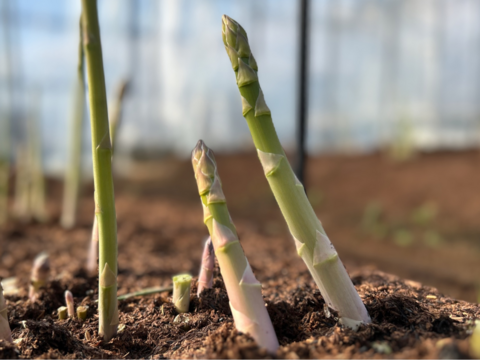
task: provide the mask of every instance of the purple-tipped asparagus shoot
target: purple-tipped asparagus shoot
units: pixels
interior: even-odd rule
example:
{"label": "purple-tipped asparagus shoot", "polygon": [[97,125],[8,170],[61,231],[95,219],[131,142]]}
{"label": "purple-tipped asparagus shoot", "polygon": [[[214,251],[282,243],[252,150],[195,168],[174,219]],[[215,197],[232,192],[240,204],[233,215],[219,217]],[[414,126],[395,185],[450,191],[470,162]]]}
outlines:
{"label": "purple-tipped asparagus shoot", "polygon": [[8,311],[5,299],[3,293],[3,289],[0,282],[0,340],[5,340],[10,342],[14,342],[11,335],[11,331],[8,320]]}
{"label": "purple-tipped asparagus shoot", "polygon": [[199,276],[198,281],[197,292],[197,296],[200,296],[201,292],[205,289],[212,288],[213,284],[213,272],[215,264],[215,255],[211,237],[209,237],[205,243],[204,249],[202,257],[202,262]]}
{"label": "purple-tipped asparagus shoot", "polygon": [[50,275],[50,264],[48,254],[44,252],[42,252],[35,258],[32,269],[31,277],[31,281],[29,291],[29,297],[31,301],[35,301],[37,298],[39,289],[46,285]]}
{"label": "purple-tipped asparagus shoot", "polygon": [[68,312],[68,316],[72,318],[75,316],[74,301],[72,293],[68,290],[66,290],[65,293],[65,300]]}

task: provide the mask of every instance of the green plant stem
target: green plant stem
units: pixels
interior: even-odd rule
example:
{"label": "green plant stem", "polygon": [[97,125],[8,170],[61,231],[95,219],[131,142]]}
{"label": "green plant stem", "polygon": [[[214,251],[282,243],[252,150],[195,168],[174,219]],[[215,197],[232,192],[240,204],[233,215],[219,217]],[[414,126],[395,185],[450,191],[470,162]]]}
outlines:
{"label": "green plant stem", "polygon": [[241,246],[235,227],[229,213],[221,185],[213,152],[200,140],[192,153],[192,161],[199,192],[204,210],[204,222],[208,228],[228,295],[231,309],[236,328],[240,331],[250,334],[260,346],[266,348],[270,353],[274,353],[278,348],[279,344],[264,302],[261,291],[261,284],[256,279]]}
{"label": "green plant stem", "polygon": [[112,152],[109,130],[107,103],[101,43],[96,0],[82,0],[83,35],[84,49],[87,68],[92,139],[92,148],[95,194],[96,214],[99,231],[99,333],[107,342],[117,333],[118,321],[117,278],[117,237],[115,204],[111,162]]}
{"label": "green plant stem", "polygon": [[156,287],[148,288],[138,291],[118,296],[118,300],[124,300],[128,299],[132,297],[140,296],[144,296],[165,292],[169,292],[173,290],[173,286],[168,286],[166,287]]}
{"label": "green plant stem", "polygon": [[297,251],[306,264],[328,305],[339,311],[343,323],[349,327],[356,328],[360,322],[369,323],[370,318],[364,306],[334,248],[329,240],[306,195],[303,187],[296,177],[289,163],[276,133],[273,123],[270,110],[267,105],[258,80],[258,66],[251,52],[246,32],[236,21],[224,15],[222,19],[222,37],[235,74],[242,101],[242,113],[246,119],[268,182],[291,232],[295,240]]}
{"label": "green plant stem", "polygon": [[128,80],[122,80],[118,86],[116,97],[113,104],[111,114],[110,131],[111,135],[113,152],[116,145],[117,135],[119,126],[121,119],[122,110],[124,97],[127,91],[128,85]]}
{"label": "green plant stem", "polygon": [[71,115],[70,144],[69,160],[66,171],[65,176],[61,225],[65,228],[71,228],[75,226],[80,190],[82,155],[82,140],[85,99],[84,68],[83,43],[82,38],[82,21],[80,21],[80,31],[78,53],[77,76],[75,86],[73,111]]}
{"label": "green plant stem", "polygon": [[190,274],[180,274],[182,275],[177,275],[173,277],[173,296],[172,301],[178,313],[184,313],[188,312],[189,308],[190,300],[191,282],[192,278]]}

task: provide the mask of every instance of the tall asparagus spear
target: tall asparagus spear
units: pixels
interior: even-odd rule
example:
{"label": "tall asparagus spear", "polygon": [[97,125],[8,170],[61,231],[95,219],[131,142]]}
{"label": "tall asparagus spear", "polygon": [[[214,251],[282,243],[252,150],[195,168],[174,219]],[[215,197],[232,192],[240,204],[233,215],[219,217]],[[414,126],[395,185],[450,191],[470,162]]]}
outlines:
{"label": "tall asparagus spear", "polygon": [[272,121],[271,112],[267,105],[259,83],[257,72],[258,67],[250,48],[245,30],[234,20],[225,15],[222,18],[222,35],[226,50],[232,65],[241,97],[243,115],[246,119],[265,174],[274,195],[295,241],[298,253],[306,264],[328,305],[339,311],[343,323],[347,326],[355,328],[362,322],[366,323],[370,322],[370,318],[337,253],[326,234],[307,198],[303,186],[296,177],[286,157],[277,135]]}
{"label": "tall asparagus spear", "polygon": [[65,228],[71,228],[75,225],[78,202],[80,192],[81,170],[82,148],[82,128],[84,115],[85,97],[84,72],[84,63],[82,33],[82,21],[80,21],[80,31],[78,53],[77,76],[75,83],[73,113],[71,114],[70,145],[69,160],[66,171],[65,176],[61,225]]}
{"label": "tall asparagus spear", "polygon": [[117,238],[116,217],[111,163],[112,151],[110,140],[106,93],[101,43],[96,0],[82,0],[83,38],[84,48],[87,70],[92,138],[92,149],[95,193],[96,215],[99,231],[99,333],[108,341],[116,334],[118,322],[117,281]]}
{"label": "tall asparagus spear", "polygon": [[204,210],[204,221],[209,231],[230,301],[230,306],[237,330],[248,333],[256,340],[258,344],[272,353],[276,351],[279,345],[261,293],[261,285],[256,279],[240,244],[235,227],[230,217],[223,192],[214,157],[212,152],[200,139],[192,153],[192,163]]}

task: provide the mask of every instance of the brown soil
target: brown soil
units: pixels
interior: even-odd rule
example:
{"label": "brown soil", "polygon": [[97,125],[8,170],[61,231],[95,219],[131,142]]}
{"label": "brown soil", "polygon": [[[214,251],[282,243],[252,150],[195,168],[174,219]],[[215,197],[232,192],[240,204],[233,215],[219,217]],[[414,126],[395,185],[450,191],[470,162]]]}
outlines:
{"label": "brown soil", "polygon": [[[403,280],[376,269],[382,269],[434,285],[453,296],[473,300],[478,269],[480,226],[477,221],[480,210],[480,201],[475,201],[480,176],[479,155],[475,152],[425,155],[407,163],[393,163],[378,155],[359,157],[323,157],[309,162],[308,191],[316,210],[347,268],[372,317],[372,323],[355,332],[339,327],[335,311],[325,312],[323,299],[298,256],[254,155],[217,156],[225,193],[246,254],[257,277],[263,283],[263,292],[281,347],[276,356],[283,358],[354,357],[394,357],[399,358],[468,357],[465,339],[472,320],[480,316],[480,306],[444,296],[435,289],[410,280]],[[192,295],[190,313],[178,318],[167,293],[140,298],[134,298],[120,302],[120,334],[107,343],[98,338],[96,309],[97,280],[83,271],[88,245],[93,207],[91,184],[85,191],[78,228],[66,232],[58,226],[61,186],[51,180],[49,210],[53,217],[48,224],[11,224],[0,233],[0,277],[17,276],[20,286],[20,294],[7,296],[10,323],[17,346],[0,342],[0,358],[193,358],[263,358],[269,356],[246,335],[237,333],[234,327],[222,278],[217,269],[213,289],[205,291],[200,298]],[[154,286],[169,285],[171,276],[184,271],[197,275],[204,238],[207,234],[190,165],[186,162],[175,162],[174,172],[159,180],[146,177],[140,165],[130,171],[136,175],[129,180],[117,180],[117,205],[119,252],[119,294]],[[430,225],[445,238],[440,246],[432,247],[419,240],[408,246],[399,246],[390,234],[379,240],[362,228],[361,223],[365,206],[372,200],[380,201],[384,209],[384,221],[393,227],[411,227],[414,237],[424,231],[405,220],[415,208],[427,201],[435,201],[440,213]],[[35,304],[27,300],[27,288],[32,259],[43,249],[50,253],[53,279]],[[71,289],[77,304],[89,305],[88,321],[57,320],[56,309],[63,304],[64,289]],[[194,280],[191,294],[197,293]]]}

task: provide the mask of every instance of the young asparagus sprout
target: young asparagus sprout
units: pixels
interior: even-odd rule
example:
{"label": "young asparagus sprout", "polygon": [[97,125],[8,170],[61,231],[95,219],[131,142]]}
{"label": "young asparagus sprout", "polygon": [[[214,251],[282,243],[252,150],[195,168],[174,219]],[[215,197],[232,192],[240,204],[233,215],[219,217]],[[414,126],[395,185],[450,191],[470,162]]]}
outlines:
{"label": "young asparagus sprout", "polygon": [[279,344],[264,302],[261,291],[261,285],[256,279],[240,244],[235,227],[230,217],[221,185],[213,153],[200,139],[192,153],[192,163],[204,210],[204,222],[208,228],[218,261],[230,302],[230,306],[236,327],[239,331],[250,334],[257,342],[261,346],[273,354],[278,348]]}
{"label": "young asparagus sprout", "polygon": [[82,321],[86,320],[87,316],[87,307],[83,306],[78,306],[77,309],[77,318]]}
{"label": "young asparagus sprout", "polygon": [[8,311],[5,299],[3,293],[3,289],[0,283],[0,339],[8,341],[12,343],[13,341],[11,334],[11,330],[9,325],[8,316]]}
{"label": "young asparagus sprout", "polygon": [[202,262],[198,279],[197,296],[201,296],[200,295],[203,289],[212,288],[213,284],[213,274],[215,262],[215,255],[211,238],[209,237],[205,243],[202,258]]}
{"label": "young asparagus sprout", "polygon": [[98,222],[96,216],[94,218],[91,236],[90,246],[88,258],[87,268],[88,272],[93,273],[97,272],[98,260],[98,250],[99,242],[98,244],[99,239],[98,228]]}
{"label": "young asparagus sprout", "polygon": [[343,324],[352,328],[357,328],[360,323],[369,323],[371,320],[354,286],[307,198],[303,186],[296,177],[286,157],[277,135],[272,121],[271,112],[266,103],[257,75],[258,67],[249,45],[247,35],[242,26],[224,14],[222,18],[222,35],[224,44],[236,76],[237,84],[241,95],[242,113],[246,119],[261,163],[270,186],[295,241],[298,253],[306,264],[328,305],[338,311]]}
{"label": "young asparagus sprout", "polygon": [[178,313],[185,313],[189,311],[190,299],[191,282],[192,278],[189,274],[182,274],[173,277],[173,297],[172,301]]}
{"label": "young asparagus sprout", "polygon": [[62,306],[58,308],[57,313],[58,311],[58,316],[59,320],[63,320],[67,319],[68,315],[68,312],[67,307],[63,306]]}
{"label": "young asparagus sprout", "polygon": [[46,285],[50,275],[50,265],[48,253],[42,252],[35,258],[32,269],[31,276],[31,281],[29,289],[29,297],[31,301],[35,301],[38,295],[38,290]]}
{"label": "young asparagus sprout", "polygon": [[105,81],[103,66],[102,50],[96,0],[82,0],[82,23],[84,50],[87,70],[92,141],[92,149],[95,195],[95,211],[98,224],[99,246],[99,333],[107,342],[117,333],[118,323],[117,278],[117,240],[116,217],[111,161],[112,155],[112,148],[110,139]]}
{"label": "young asparagus sprout", "polygon": [[74,305],[74,301],[72,293],[68,290],[66,290],[65,293],[65,301],[67,306],[68,312],[68,316],[73,318],[75,315]]}

